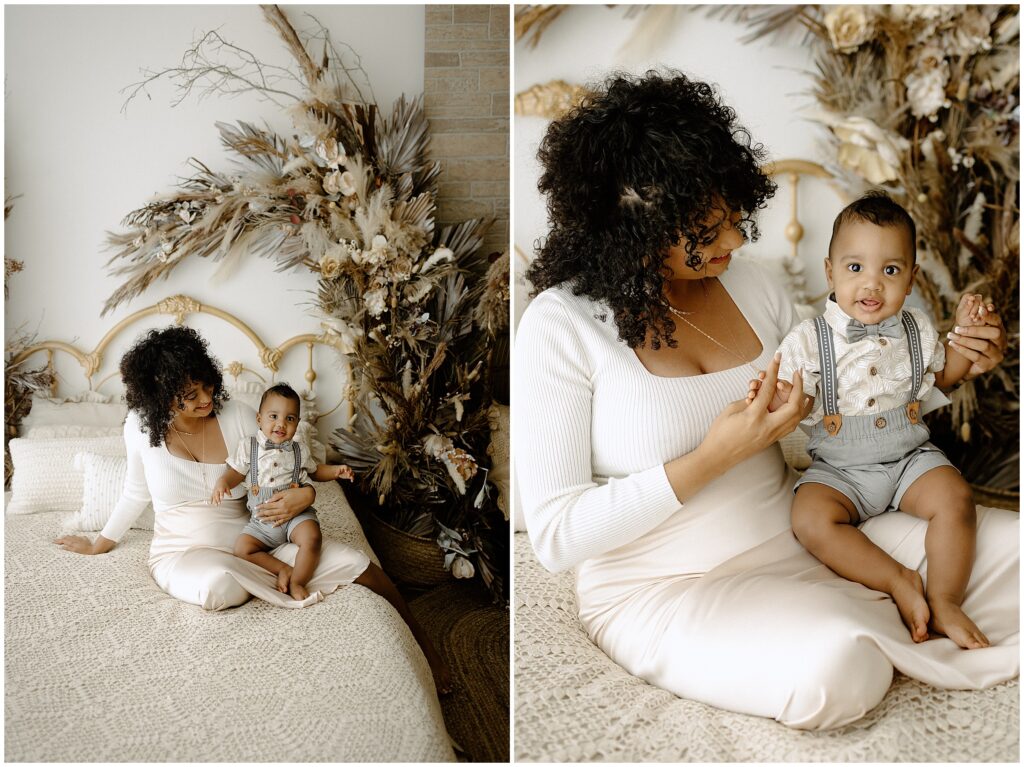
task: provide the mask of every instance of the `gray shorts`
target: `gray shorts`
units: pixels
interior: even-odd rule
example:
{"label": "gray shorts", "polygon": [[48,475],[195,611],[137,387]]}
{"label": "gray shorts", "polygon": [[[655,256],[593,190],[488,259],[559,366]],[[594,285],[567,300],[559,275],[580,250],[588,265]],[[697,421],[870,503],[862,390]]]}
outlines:
{"label": "gray shorts", "polygon": [[812,463],[795,485],[794,492],[801,484],[814,483],[824,484],[839,491],[855,505],[861,522],[887,511],[897,510],[904,494],[916,480],[934,468],[952,465],[941,450],[929,442],[925,442],[898,460],[873,464],[838,468],[819,458],[815,458]]}
{"label": "gray shorts", "polygon": [[290,520],[286,525],[276,527],[258,520],[254,514],[241,533],[252,536],[266,545],[271,550],[291,540],[292,531],[300,524],[308,519],[318,523],[318,519],[314,508],[311,507]]}

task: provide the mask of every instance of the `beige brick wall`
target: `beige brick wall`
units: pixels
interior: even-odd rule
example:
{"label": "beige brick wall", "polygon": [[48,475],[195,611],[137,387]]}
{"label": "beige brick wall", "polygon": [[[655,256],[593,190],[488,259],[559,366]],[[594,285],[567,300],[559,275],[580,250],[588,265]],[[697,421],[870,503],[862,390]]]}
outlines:
{"label": "beige brick wall", "polygon": [[424,104],[431,131],[430,156],[441,162],[437,221],[441,224],[455,223],[469,218],[486,217],[495,219],[484,243],[485,253],[509,248],[509,5],[427,5],[426,10],[424,89]]}

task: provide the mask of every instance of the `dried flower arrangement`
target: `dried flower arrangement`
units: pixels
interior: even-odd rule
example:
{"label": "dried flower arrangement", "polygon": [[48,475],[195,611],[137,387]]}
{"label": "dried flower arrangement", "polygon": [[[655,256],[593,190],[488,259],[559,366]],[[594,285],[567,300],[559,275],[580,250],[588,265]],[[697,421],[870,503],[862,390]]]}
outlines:
{"label": "dried flower arrangement", "polygon": [[1014,5],[959,6],[909,5],[905,6],[747,6],[734,11],[753,28],[750,40],[800,24],[813,40],[816,69],[813,92],[818,107],[808,116],[827,128],[831,157],[827,165],[853,195],[873,186],[883,188],[906,207],[917,224],[920,271],[916,287],[930,305],[942,331],[950,330],[959,294],[975,290],[991,297],[1007,328],[1010,344],[1004,361],[995,371],[958,387],[952,395],[953,406],[929,416],[934,437],[972,482],[994,488],[1018,490],[1019,486],[1019,147],[1019,7]]}
{"label": "dried flower arrangement", "polygon": [[[154,72],[130,90],[129,101],[155,79],[166,77],[177,83],[182,98],[199,88],[203,94],[254,91],[275,104],[288,99],[295,135],[287,138],[245,123],[218,125],[224,147],[239,156],[237,173],[219,173],[192,159],[196,173],[173,191],[126,216],[127,233],[109,234],[115,274],[128,277],[105,304],[104,313],[137,295],[188,257],[210,257],[229,266],[249,255],[275,258],[281,269],[306,267],[318,276],[315,304],[325,334],[337,342],[352,368],[347,395],[355,414],[348,427],[334,432],[331,442],[356,471],[361,493],[378,501],[381,518],[408,532],[432,535],[445,553],[445,565],[460,577],[479,575],[497,599],[505,600],[508,521],[497,506],[497,489],[487,480],[493,371],[498,338],[508,330],[508,255],[492,261],[478,254],[487,223],[473,220],[434,230],[437,164],[427,159],[428,126],[419,100],[400,98],[384,117],[356,79],[362,67],[347,65],[323,26],[316,36],[301,38],[277,5],[262,8],[299,65],[300,75],[261,63],[256,56],[213,33],[204,34],[176,68]],[[316,64],[308,50],[319,40],[323,51]],[[303,88],[299,95],[287,92],[289,84]]]}

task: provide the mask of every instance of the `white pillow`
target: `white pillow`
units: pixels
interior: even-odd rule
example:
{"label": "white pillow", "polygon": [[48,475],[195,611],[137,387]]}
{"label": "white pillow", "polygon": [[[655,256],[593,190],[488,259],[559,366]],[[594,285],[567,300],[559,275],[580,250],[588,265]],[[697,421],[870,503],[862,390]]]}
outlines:
{"label": "white pillow", "polygon": [[[105,455],[88,452],[81,452],[74,455],[74,467],[83,473],[83,494],[81,506],[73,521],[81,531],[97,531],[102,530],[122,495],[127,468],[126,455]],[[150,503],[132,525],[132,528],[153,530],[154,514],[153,507]]]}
{"label": "white pillow", "polygon": [[83,491],[83,473],[74,469],[73,460],[76,453],[90,452],[102,455],[126,455],[123,436],[39,439],[17,438],[8,443],[13,464],[12,495],[6,509],[7,514],[24,514],[47,511],[77,512],[82,505]]}
{"label": "white pillow", "polygon": [[91,437],[119,436],[123,434],[123,426],[95,426],[67,424],[51,425],[34,426],[28,429],[22,429],[20,436],[26,438],[50,438]]}
{"label": "white pillow", "polygon": [[299,440],[305,447],[311,457],[318,463],[325,463],[327,459],[326,450],[326,446],[318,440],[318,436],[315,427],[305,421],[300,421],[296,431],[295,439]]}
{"label": "white pillow", "polygon": [[254,410],[258,412],[261,398],[263,393],[268,386],[261,382],[255,381],[238,381],[232,385],[225,384],[225,388],[231,400],[237,401],[248,405]]}
{"label": "white pillow", "polygon": [[73,399],[53,399],[33,396],[30,412],[22,419],[21,426],[22,432],[26,433],[33,428],[45,426],[73,426],[118,427],[123,425],[127,412],[127,404],[119,402],[77,401]]}
{"label": "white pillow", "polygon": [[[250,406],[254,410],[258,412],[263,393],[273,384],[268,385],[258,381],[238,381],[233,384],[225,386],[231,400],[240,402]],[[314,436],[318,436],[316,430],[315,424],[310,423],[309,418],[317,416],[316,405],[312,398],[307,398],[301,390],[296,390],[300,399],[300,419],[312,426]]]}

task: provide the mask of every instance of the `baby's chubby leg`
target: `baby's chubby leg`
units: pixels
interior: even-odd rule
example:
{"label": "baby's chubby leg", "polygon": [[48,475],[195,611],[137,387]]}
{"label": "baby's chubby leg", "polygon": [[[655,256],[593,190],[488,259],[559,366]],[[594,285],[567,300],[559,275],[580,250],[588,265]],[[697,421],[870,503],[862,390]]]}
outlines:
{"label": "baby's chubby leg", "polygon": [[235,556],[251,562],[276,575],[277,579],[276,589],[284,593],[288,592],[289,580],[292,574],[292,567],[270,555],[267,551],[267,547],[261,540],[244,533],[239,535],[235,545],[234,552]]}
{"label": "baby's chubby leg", "polygon": [[946,635],[964,649],[989,647],[989,640],[961,609],[973,562],[977,522],[974,503],[969,486],[956,469],[950,466],[941,466],[932,469],[915,480],[901,498],[899,507],[903,511],[929,522],[925,540],[925,551],[928,564],[927,597],[931,612],[931,625],[936,632]]}
{"label": "baby's chubby leg", "polygon": [[288,590],[293,599],[300,600],[305,599],[308,595],[306,585],[311,578],[319,562],[322,545],[322,538],[320,526],[315,520],[307,519],[298,524],[290,533],[290,541],[298,545],[299,549],[291,576]]}
{"label": "baby's chubby leg", "polygon": [[792,510],[793,533],[808,551],[840,576],[891,595],[914,642],[924,642],[928,636],[929,609],[920,574],[902,566],[868,539],[856,526],[858,515],[854,503],[837,489],[820,483],[808,482],[797,489]]}

